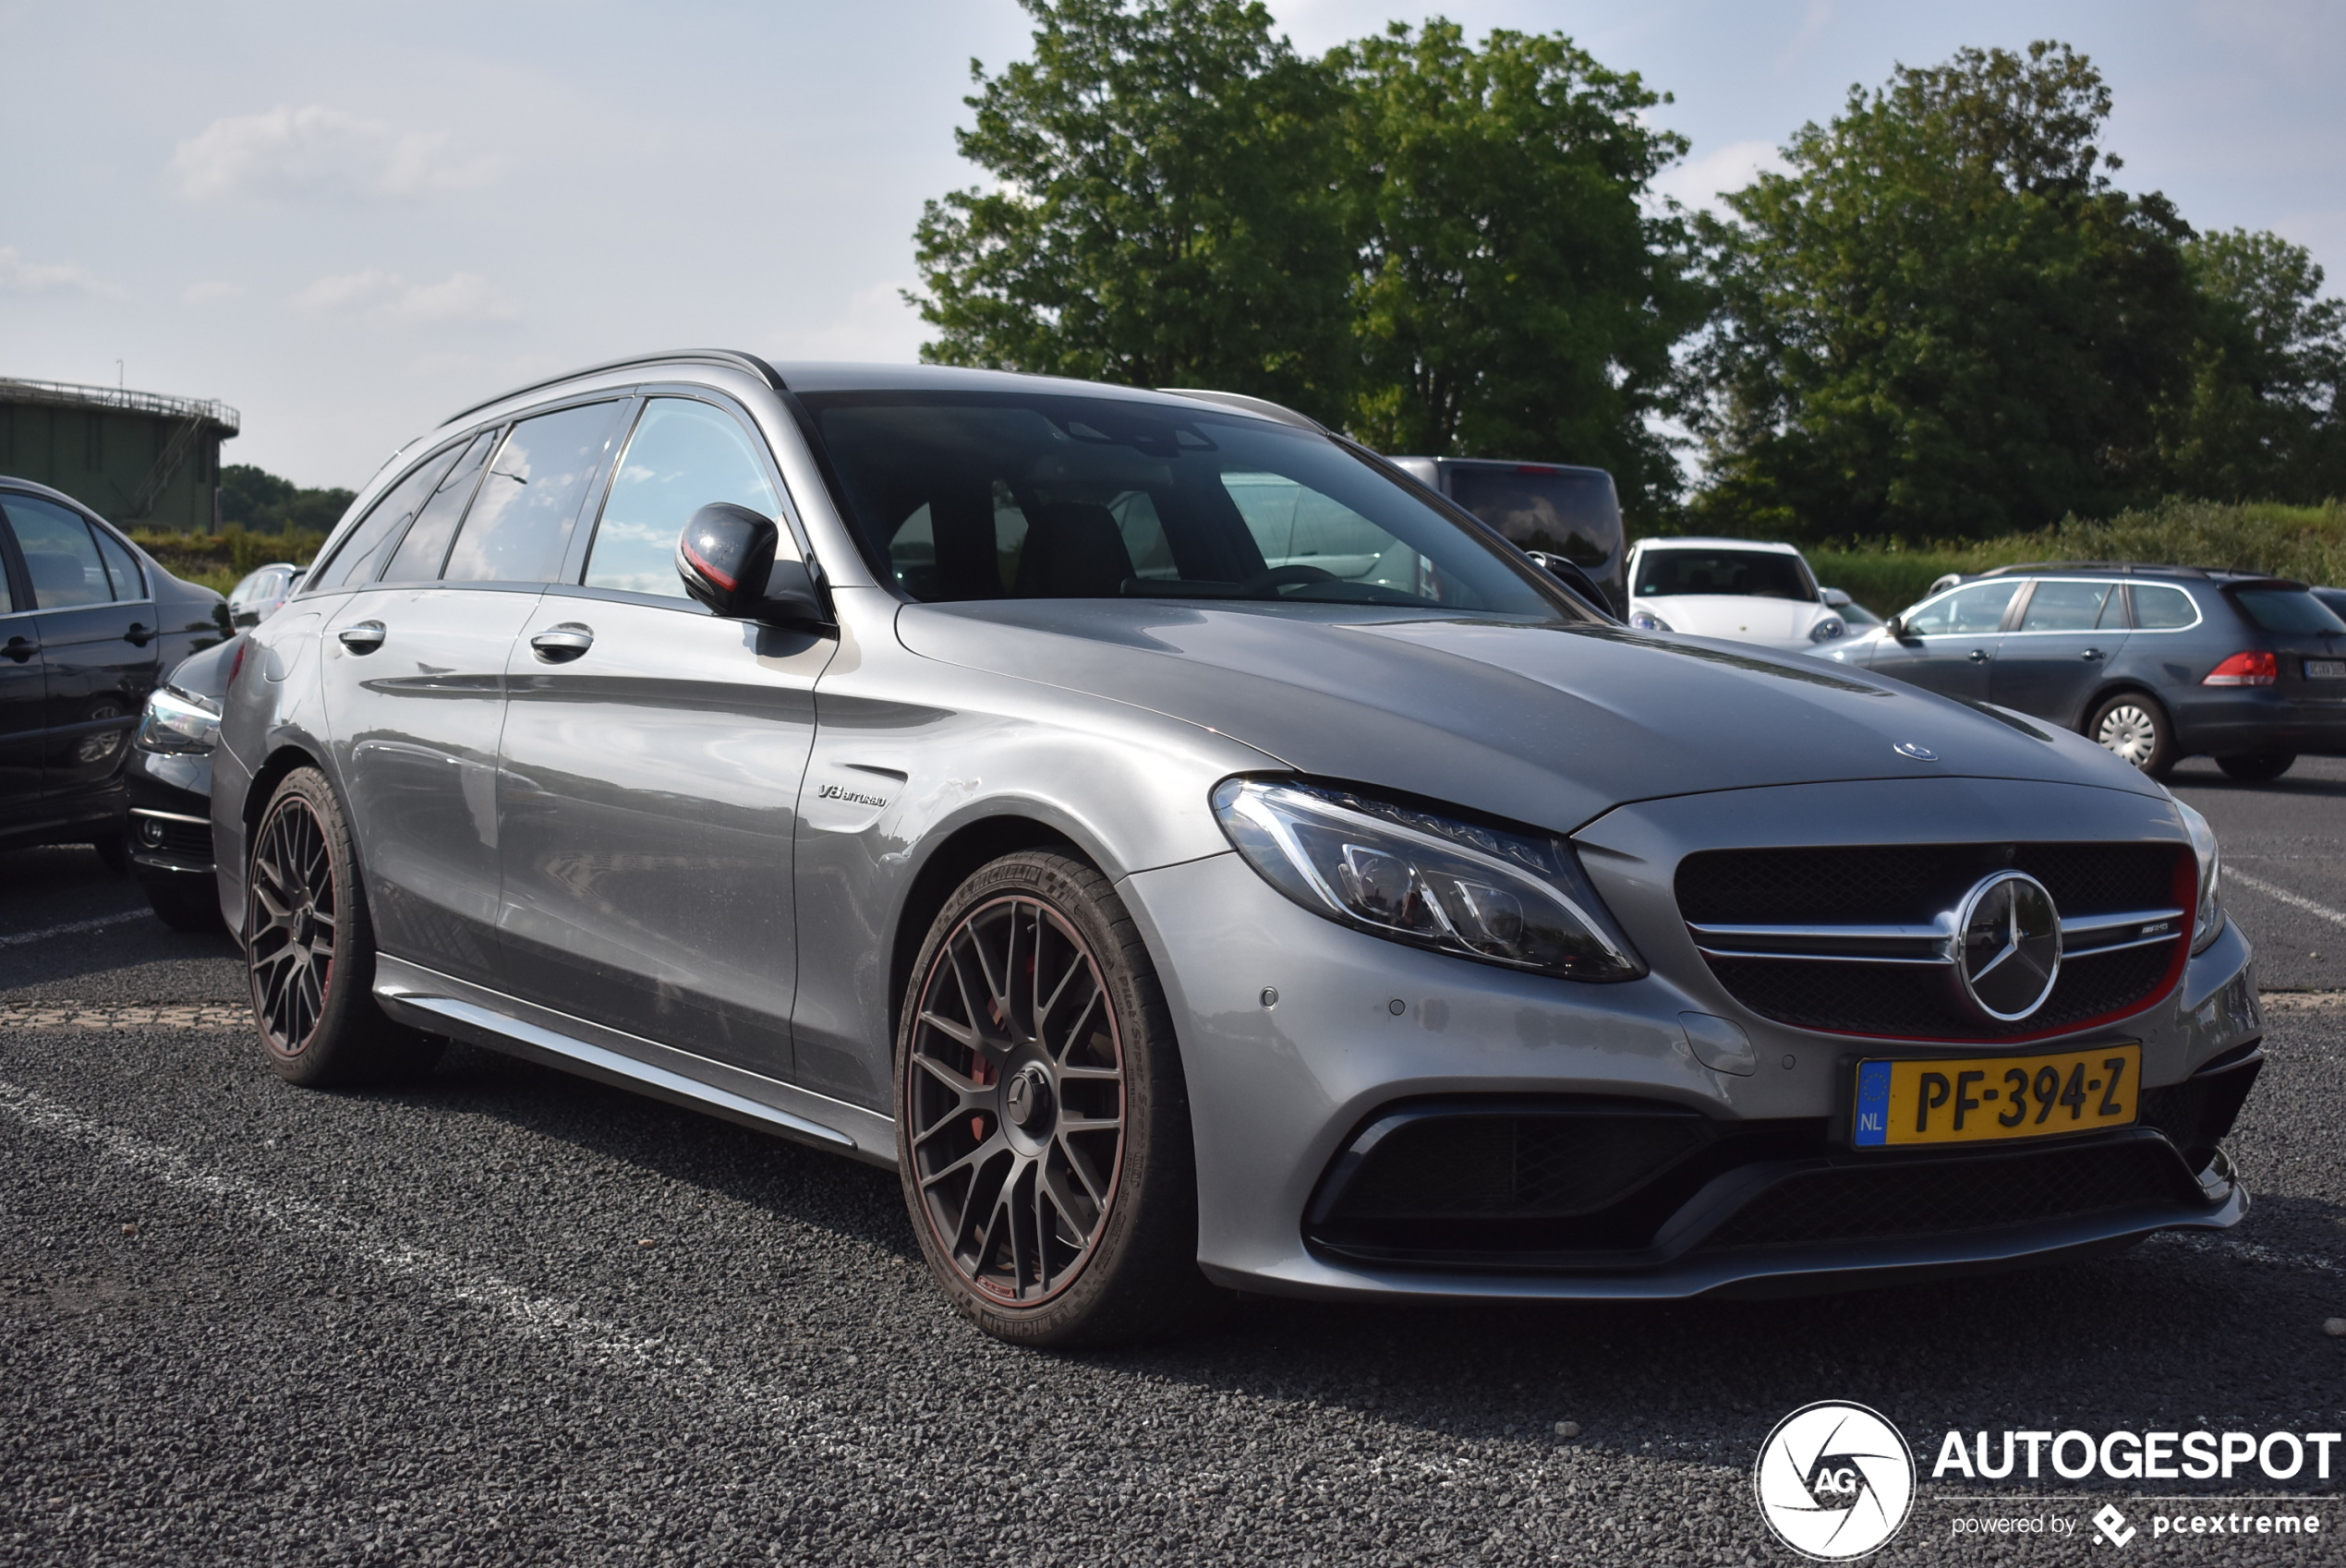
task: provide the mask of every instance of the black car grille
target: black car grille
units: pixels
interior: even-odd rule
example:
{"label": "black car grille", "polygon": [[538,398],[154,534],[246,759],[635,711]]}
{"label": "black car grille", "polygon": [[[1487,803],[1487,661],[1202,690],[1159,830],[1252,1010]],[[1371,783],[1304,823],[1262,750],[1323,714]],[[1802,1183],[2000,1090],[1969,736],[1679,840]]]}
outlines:
{"label": "black car grille", "polygon": [[1713,1232],[1704,1245],[1711,1248],[1929,1237],[2087,1216],[2136,1207],[2205,1201],[2196,1182],[2164,1140],[2145,1137],[2112,1145],[1875,1165],[1852,1162],[1792,1176],[1770,1188]]}
{"label": "black car grille", "polygon": [[1709,1126],[1699,1115],[1658,1112],[1650,1115],[1432,1115],[1405,1122],[1378,1139],[1343,1190],[1339,1212],[1347,1221],[1399,1221],[1507,1216],[1524,1218],[1586,1214],[1616,1200],[1710,1140]]}
{"label": "black car grille", "polygon": [[185,863],[210,864],[214,854],[210,823],[188,822],[166,817],[134,814],[132,820],[132,843],[138,851]]}
{"label": "black car grille", "polygon": [[1982,878],[2003,869],[2021,870],[2043,884],[2064,919],[2178,910],[2170,940],[2067,953],[2054,991],[2030,1017],[2009,1023],[1984,1020],[1960,1009],[1947,971],[1935,965],[1879,961],[1883,945],[1852,942],[1841,957],[1756,957],[1725,950],[1695,932],[1711,972],[1738,1002],[1765,1018],[1811,1031],[1878,1037],[1994,1042],[2042,1037],[2138,1010],[2162,994],[2177,976],[2194,868],[2188,850],[2170,845],[2092,843],[1739,850],[1699,852],[1682,862],[1675,885],[1681,913],[1692,928],[1930,926]]}

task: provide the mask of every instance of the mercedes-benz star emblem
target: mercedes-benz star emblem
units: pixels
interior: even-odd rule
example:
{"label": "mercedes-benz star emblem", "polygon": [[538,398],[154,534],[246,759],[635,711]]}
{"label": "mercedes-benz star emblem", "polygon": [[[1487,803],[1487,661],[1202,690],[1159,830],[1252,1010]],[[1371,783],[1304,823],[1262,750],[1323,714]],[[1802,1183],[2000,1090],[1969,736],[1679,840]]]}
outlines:
{"label": "mercedes-benz star emblem", "polygon": [[1987,1022],[2010,1023],[2034,1015],[2050,995],[2059,973],[2062,945],[2060,918],[2051,896],[2040,883],[2024,873],[2006,871],[1984,879],[1968,891],[1954,917],[1957,949],[1953,967],[1963,1004]]}
{"label": "mercedes-benz star emblem", "polygon": [[1930,748],[1916,742],[1907,741],[1896,743],[1893,749],[1899,754],[1915,760],[1927,762],[1937,760],[1937,754]]}

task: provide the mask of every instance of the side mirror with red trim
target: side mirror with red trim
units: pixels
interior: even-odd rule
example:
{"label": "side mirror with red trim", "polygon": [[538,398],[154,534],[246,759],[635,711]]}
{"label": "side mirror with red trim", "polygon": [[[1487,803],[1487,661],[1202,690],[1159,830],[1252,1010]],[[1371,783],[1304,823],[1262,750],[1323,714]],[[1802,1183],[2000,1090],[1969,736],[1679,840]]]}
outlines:
{"label": "side mirror with red trim", "polygon": [[780,535],[776,523],[742,505],[719,501],[698,509],[679,535],[676,567],[688,595],[720,617],[771,622],[828,625],[833,621],[813,572],[804,561],[776,559]]}

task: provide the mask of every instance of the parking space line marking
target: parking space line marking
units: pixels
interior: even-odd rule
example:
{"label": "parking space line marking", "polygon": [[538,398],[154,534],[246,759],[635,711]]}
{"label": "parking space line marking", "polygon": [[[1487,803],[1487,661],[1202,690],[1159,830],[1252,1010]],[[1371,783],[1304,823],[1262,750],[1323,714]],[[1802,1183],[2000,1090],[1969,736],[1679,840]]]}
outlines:
{"label": "parking space line marking", "polygon": [[2220,874],[2225,881],[2234,881],[2283,903],[2342,926],[2346,926],[2346,914],[2275,885],[2243,873],[2227,863]]}
{"label": "parking space line marking", "polygon": [[148,916],[150,911],[142,909],[54,926],[38,931],[0,935],[0,948],[34,943],[59,936],[96,930]]}

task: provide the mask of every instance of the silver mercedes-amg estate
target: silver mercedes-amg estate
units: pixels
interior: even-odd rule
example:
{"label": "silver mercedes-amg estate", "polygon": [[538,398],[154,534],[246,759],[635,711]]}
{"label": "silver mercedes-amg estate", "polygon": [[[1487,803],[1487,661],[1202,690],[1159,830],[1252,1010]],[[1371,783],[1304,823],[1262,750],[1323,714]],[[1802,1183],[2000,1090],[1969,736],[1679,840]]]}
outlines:
{"label": "silver mercedes-amg estate", "polygon": [[1665,1297],[1875,1284],[2116,1249],[2160,1228],[2231,1226],[2249,1201],[2219,1147],[2259,1067],[2261,1019],[2246,943],[2221,915],[2213,836],[2159,785],[2080,736],[1853,669],[1621,627],[1453,503],[1308,418],[1249,399],[942,368],[788,365],[710,351],[606,365],[469,408],[399,452],[361,495],[293,599],[250,633],[225,697],[212,776],[223,911],[244,935],[260,1038],[285,1079],[318,1085],[421,1069],[451,1036],[534,1058],[899,1170],[913,1228],[945,1294],[991,1333],[1035,1344],[1167,1333],[1238,1291],[1336,1297]]}

